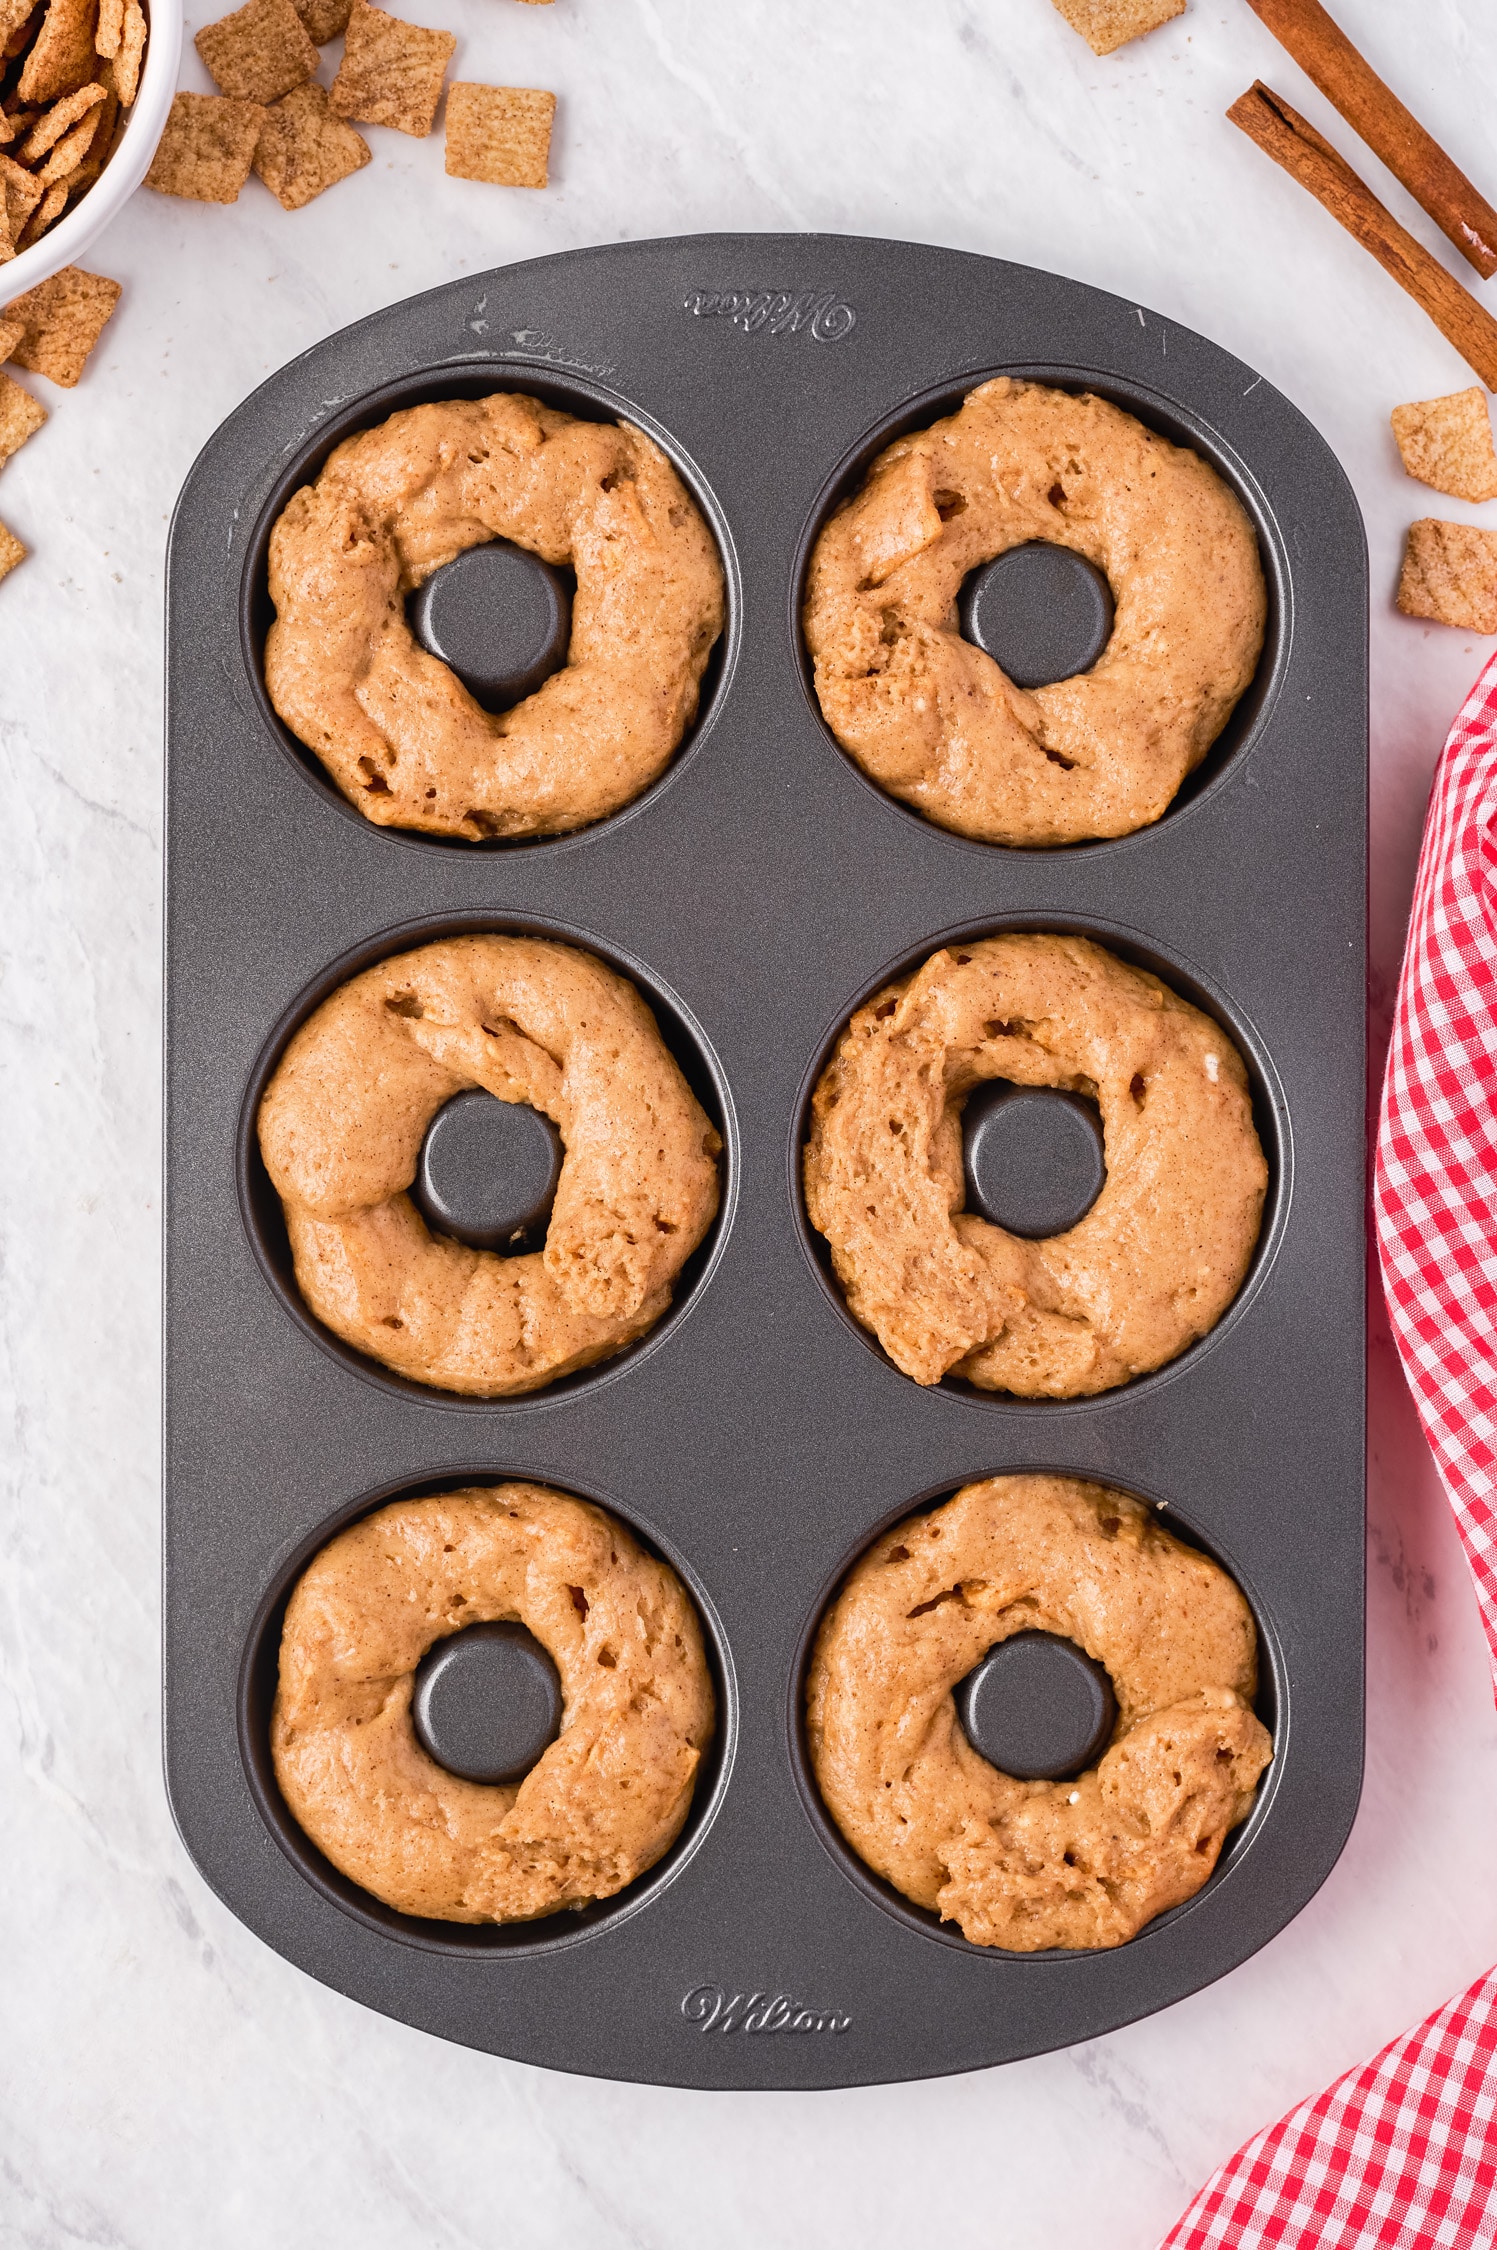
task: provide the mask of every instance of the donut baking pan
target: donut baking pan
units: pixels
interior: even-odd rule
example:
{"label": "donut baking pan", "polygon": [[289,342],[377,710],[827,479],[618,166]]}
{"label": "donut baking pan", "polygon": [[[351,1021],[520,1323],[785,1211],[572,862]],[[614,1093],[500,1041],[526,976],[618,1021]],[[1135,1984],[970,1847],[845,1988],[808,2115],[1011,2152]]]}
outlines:
{"label": "donut baking pan", "polygon": [[[169,566],[169,981],[165,1691],[168,1788],[183,1837],[209,1883],[269,1945],[346,1995],[441,2036],[541,2065],[618,2078],[732,2089],[833,2086],[965,2071],[1093,2037],[1203,1987],[1276,1935],[1326,1878],[1354,1819],[1362,1761],[1365,550],[1353,494],[1323,440],[1261,375],[1153,311],[1046,273],[920,246],[815,236],[718,236],[586,250],[455,282],[332,337],[267,382],[211,438],[178,503]],[[1273,1758],[1253,1813],[1200,1893],[1112,1952],[1018,1955],[978,1948],[888,1890],[848,1851],[819,1802],[802,1739],[803,1680],[815,1624],[846,1570],[882,1527],[974,1478],[1034,1468],[1122,1486],[1227,1567],[1255,1608]],[[943,941],[1013,929],[1080,931],[1155,971],[1223,1023],[1247,1062],[1271,1186],[1254,1265],[1219,1326],[1160,1372],[1090,1400],[1049,1403],[907,1380],[847,1312],[800,1197],[809,1092],[852,1008]],[[1120,841],[1029,852],[963,841],[885,796],[838,747],[816,709],[798,619],[809,544],[880,445],[953,409],[973,384],[1003,371],[1102,394],[1216,465],[1254,519],[1270,594],[1258,675],[1216,746],[1157,825]],[[556,841],[451,843],[366,823],[275,718],[261,681],[269,523],[340,438],[409,403],[505,388],[651,432],[697,496],[722,550],[729,610],[696,723],[664,775],[623,813]],[[258,1096],[296,1024],[346,975],[428,937],[480,929],[548,933],[588,946],[636,982],[724,1141],[722,1207],[658,1328],[613,1360],[513,1401],[462,1400],[388,1374],[322,1330],[301,1303],[252,1128]],[[716,1679],[720,1727],[685,1829],[667,1857],[615,1900],[529,1924],[473,1928],[401,1917],[345,1881],[302,1836],[277,1795],[267,1739],[281,1613],[300,1566],[338,1528],[385,1499],[513,1475],[610,1507],[678,1571],[699,1607]],[[1083,1125],[1029,1184],[1035,1230],[1094,1191],[1096,1159]],[[1062,648],[1108,630],[1094,591],[1036,595],[1038,622]],[[425,1185],[429,1210],[464,1192],[460,1133]],[[1031,1126],[1017,1112],[982,1128],[1006,1136],[1012,1188]],[[543,1227],[548,1156],[531,1165],[525,1223]],[[457,595],[438,621],[456,649],[473,626]]]}

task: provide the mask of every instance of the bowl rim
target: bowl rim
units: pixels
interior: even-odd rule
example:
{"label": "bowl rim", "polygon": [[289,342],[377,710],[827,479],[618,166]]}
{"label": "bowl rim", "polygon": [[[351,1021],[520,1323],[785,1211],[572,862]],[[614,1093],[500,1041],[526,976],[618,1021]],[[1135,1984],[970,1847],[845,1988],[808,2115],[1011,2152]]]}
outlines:
{"label": "bowl rim", "polygon": [[6,305],[73,263],[107,226],[142,181],[162,137],[175,94],[184,27],[183,0],[143,0],[150,26],[141,83],[120,143],[98,178],[76,206],[33,245],[0,268],[0,302]]}

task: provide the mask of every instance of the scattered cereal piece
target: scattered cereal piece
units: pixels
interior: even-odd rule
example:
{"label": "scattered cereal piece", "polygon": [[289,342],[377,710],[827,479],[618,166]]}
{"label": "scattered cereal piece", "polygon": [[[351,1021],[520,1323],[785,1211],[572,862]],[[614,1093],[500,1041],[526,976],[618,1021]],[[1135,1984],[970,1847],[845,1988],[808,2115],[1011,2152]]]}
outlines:
{"label": "scattered cereal piece", "polygon": [[92,82],[59,100],[43,113],[16,152],[17,160],[24,165],[32,165],[54,147],[67,131],[105,99],[105,88],[101,83]]}
{"label": "scattered cereal piece", "polygon": [[1390,417],[1405,469],[1410,476],[1447,495],[1477,502],[1497,497],[1497,461],[1488,409],[1482,389],[1475,385],[1468,390],[1427,401],[1395,406]]}
{"label": "scattered cereal piece", "polygon": [[455,82],[449,87],[445,118],[445,171],[454,177],[527,188],[544,188],[547,184],[548,151],[556,103],[556,95],[540,90]]}
{"label": "scattered cereal piece", "polygon": [[331,93],[333,108],[345,119],[391,126],[414,137],[425,137],[432,129],[445,71],[456,44],[455,35],[410,24],[362,0],[354,0],[347,27],[345,50]]}
{"label": "scattered cereal piece", "polygon": [[0,0],[0,48],[4,47],[15,34],[26,24],[34,9],[35,0]]}
{"label": "scattered cereal piece", "polygon": [[119,283],[71,265],[3,308],[5,321],[23,324],[23,339],[10,354],[18,367],[41,374],[63,387],[75,387],[91,352],[122,294]]}
{"label": "scattered cereal piece", "polygon": [[124,11],[124,0],[99,0],[99,9],[95,37],[96,52],[107,59],[117,54],[123,29]]}
{"label": "scattered cereal piece", "polygon": [[1437,519],[1420,519],[1410,527],[1397,596],[1397,608],[1410,617],[1425,618],[1483,634],[1497,634],[1497,532]]}
{"label": "scattered cereal piece", "polygon": [[345,32],[353,0],[295,0],[295,5],[309,35],[320,47]]}
{"label": "scattered cereal piece", "polygon": [[1186,0],[1051,0],[1056,9],[1098,56],[1108,55],[1125,44],[1148,33],[1184,11]]}
{"label": "scattered cereal piece", "polygon": [[25,322],[7,314],[0,315],[0,363],[9,359],[16,346],[21,341],[25,331]]}
{"label": "scattered cereal piece", "polygon": [[119,52],[114,60],[115,88],[121,107],[129,108],[136,99],[147,37],[146,19],[138,0],[126,0]]}
{"label": "scattered cereal piece", "polygon": [[291,0],[248,0],[238,10],[198,31],[195,40],[197,51],[222,92],[233,99],[268,104],[314,77],[321,58]]}
{"label": "scattered cereal piece", "polygon": [[4,524],[0,522],[0,579],[4,578],[14,567],[26,557],[27,550],[20,540],[13,535]]}
{"label": "scattered cereal piece", "polygon": [[8,460],[19,448],[48,418],[46,409],[23,387],[4,374],[0,372],[0,462]]}
{"label": "scattered cereal piece", "polygon": [[360,134],[332,111],[326,90],[315,82],[297,88],[270,107],[253,162],[257,174],[287,211],[297,210],[330,187],[371,161],[371,151]]}
{"label": "scattered cereal piece", "polygon": [[76,89],[91,77],[95,60],[94,40],[97,0],[49,0],[46,15],[25,63],[16,90],[23,102],[46,102]]}
{"label": "scattered cereal piece", "polygon": [[262,106],[225,97],[177,93],[163,135],[143,184],[161,193],[225,204],[235,202],[248,176],[266,112]]}

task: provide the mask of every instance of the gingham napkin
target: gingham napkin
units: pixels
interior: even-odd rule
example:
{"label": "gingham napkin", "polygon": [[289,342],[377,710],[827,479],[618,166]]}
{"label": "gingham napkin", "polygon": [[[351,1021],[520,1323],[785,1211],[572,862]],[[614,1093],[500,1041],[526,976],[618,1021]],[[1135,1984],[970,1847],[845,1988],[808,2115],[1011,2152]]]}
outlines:
{"label": "gingham napkin", "polygon": [[[1492,660],[1460,713],[1438,765],[1428,811],[1385,1083],[1373,1187],[1375,1226],[1391,1323],[1417,1408],[1457,1518],[1495,1666],[1497,1662],[1497,991],[1497,659]],[[1216,2173],[1165,2240],[1162,2250],[1343,2250],[1376,2244],[1390,2250],[1455,2250],[1497,2242],[1497,1968],[1423,2023],[1251,2140]]]}

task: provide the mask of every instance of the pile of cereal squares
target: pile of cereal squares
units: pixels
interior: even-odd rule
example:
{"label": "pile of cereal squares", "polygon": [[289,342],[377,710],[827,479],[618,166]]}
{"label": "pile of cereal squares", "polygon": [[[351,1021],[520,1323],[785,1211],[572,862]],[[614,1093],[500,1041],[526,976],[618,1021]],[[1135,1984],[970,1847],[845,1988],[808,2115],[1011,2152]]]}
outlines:
{"label": "pile of cereal squares", "polygon": [[0,0],[0,263],[7,262],[40,238],[95,182],[115,148],[138,91],[149,28],[140,0]]}
{"label": "pile of cereal squares", "polygon": [[[159,192],[211,202],[233,203],[253,169],[287,210],[296,210],[370,161],[370,148],[354,125],[372,122],[421,138],[431,133],[456,39],[451,33],[416,26],[362,0],[246,0],[246,4],[196,34],[197,51],[221,92],[215,96],[179,92],[145,184]],[[545,187],[556,96],[537,89],[453,83],[446,106],[446,171],[454,177],[519,187]],[[345,47],[330,92],[316,81],[321,45],[343,34]]]}

